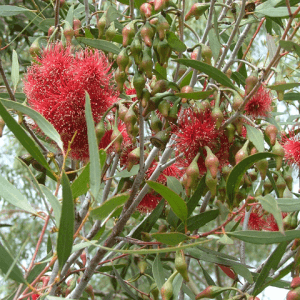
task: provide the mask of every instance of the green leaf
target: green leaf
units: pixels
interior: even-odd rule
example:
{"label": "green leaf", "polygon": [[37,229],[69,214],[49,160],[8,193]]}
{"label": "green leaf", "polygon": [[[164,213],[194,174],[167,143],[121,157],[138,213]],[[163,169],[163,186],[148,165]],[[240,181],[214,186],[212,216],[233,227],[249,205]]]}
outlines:
{"label": "green leaf", "polygon": [[217,241],[220,243],[226,245],[230,245],[234,244],[233,240],[229,238],[226,234],[222,234],[224,235]]}
{"label": "green leaf", "polygon": [[196,100],[200,100],[208,98],[209,96],[213,94],[213,90],[209,90],[207,91],[202,91],[187,93],[176,93],[175,95],[182,98],[192,99]]}
{"label": "green leaf", "polygon": [[240,239],[240,240],[254,244],[274,244],[292,240],[296,238],[300,238],[300,230],[293,230],[285,231],[285,235],[279,232],[264,232],[254,231],[248,230],[250,231],[245,231],[227,232],[227,235]]}
{"label": "green leaf", "polygon": [[285,93],[284,96],[284,100],[288,100],[292,101],[296,100],[300,100],[300,93]]}
{"label": "green leaf", "polygon": [[1,185],[0,192],[0,196],[4,198],[6,200],[13,205],[18,207],[24,210],[36,215],[37,213],[28,202],[25,196],[22,195],[19,190],[6,179],[0,175],[0,187]]}
{"label": "green leaf", "polygon": [[131,299],[133,299],[137,300],[137,298],[129,288],[128,285],[127,285],[119,274],[117,270],[116,270],[113,265],[113,269],[117,280],[121,287]]}
{"label": "green leaf", "polygon": [[[0,268],[3,273],[6,274],[9,270],[11,266],[14,262],[13,256],[5,249],[1,243],[0,244]],[[21,271],[17,266],[18,265],[14,265],[9,275],[9,278],[19,283],[25,283],[25,280],[23,275]]]}
{"label": "green leaf", "polygon": [[283,226],[282,215],[281,211],[278,206],[276,201],[273,197],[273,196],[269,194],[263,197],[261,196],[259,196],[257,198],[262,205],[263,209],[272,214],[274,217],[278,226],[279,230],[282,234],[284,234],[284,230]]}
{"label": "green leaf", "polygon": [[300,46],[296,43],[292,41],[290,41],[280,40],[279,43],[280,46],[286,50],[290,52],[294,52],[295,51],[300,58]]}
{"label": "green leaf", "polygon": [[[283,17],[287,17],[289,16],[289,12],[287,8],[288,7],[280,7],[276,8],[272,7],[267,7],[269,8],[259,9],[259,7],[256,11],[257,14],[261,14],[265,16],[272,17],[279,17],[279,18]],[[291,8],[291,13],[293,14],[296,10],[298,8],[292,7]]]}
{"label": "green leaf", "polygon": [[179,63],[193,68],[202,72],[206,74],[219,83],[225,86],[229,87],[233,89],[236,89],[235,85],[234,85],[228,77],[222,72],[216,68],[202,62],[190,59],[175,59],[175,61]]}
{"label": "green leaf", "polygon": [[300,86],[300,83],[284,83],[286,84],[272,85],[266,87],[272,90],[287,90],[298,87]]}
{"label": "green leaf", "polygon": [[85,111],[87,127],[88,137],[89,150],[90,164],[90,187],[91,193],[94,197],[96,199],[99,192],[100,191],[101,177],[100,160],[98,151],[98,146],[95,129],[95,126],[92,113],[90,101],[90,97],[86,91],[86,96]]}
{"label": "green leaf", "polygon": [[221,45],[219,39],[218,40],[218,35],[215,28],[211,28],[208,34],[209,43],[212,53],[214,59],[216,62],[220,54]]}
{"label": "green leaf", "polygon": [[247,139],[248,139],[252,142],[259,152],[263,152],[264,150],[264,138],[262,132],[256,128],[249,125],[245,123],[244,126],[246,127],[247,131]]}
{"label": "green leaf", "polygon": [[289,198],[278,198],[277,200],[276,198],[277,204],[278,206],[281,211],[285,212],[289,212],[300,211],[300,203],[299,199]]}
{"label": "green leaf", "polygon": [[0,5],[0,17],[6,17],[18,15],[18,14],[31,11],[25,8],[9,5]]}
{"label": "green leaf", "polygon": [[[188,230],[192,232],[193,231],[205,225],[211,221],[215,219],[219,216],[219,210],[217,209],[213,210],[209,210],[199,214],[191,217],[187,219],[187,226]],[[184,225],[181,223],[178,228],[178,231],[184,231]]]}
{"label": "green leaf", "polygon": [[19,65],[17,52],[13,49],[12,60],[11,78],[13,83],[14,88],[14,92],[15,92],[19,81]]}
{"label": "green leaf", "polygon": [[33,119],[46,136],[47,136],[54,141],[55,141],[58,146],[62,151],[63,149],[63,143],[59,134],[51,123],[47,120],[40,114],[34,110],[22,104],[15,102],[7,100],[1,100],[2,103],[8,108],[13,109],[19,111]]}
{"label": "green leaf", "polygon": [[264,265],[256,281],[254,288],[253,294],[255,297],[263,284],[264,286],[265,281],[267,278],[271,269],[276,270],[279,263],[286,250],[287,244],[287,242],[282,242],[284,243],[280,243],[270,256],[267,261]]}
{"label": "green leaf", "polygon": [[[184,284],[182,284],[182,290],[191,300],[195,300],[195,294]],[[223,299],[216,298],[216,299],[221,300]]]}
{"label": "green leaf", "polygon": [[157,286],[160,291],[163,285],[165,281],[164,270],[160,259],[160,255],[158,254],[157,254],[152,266],[152,270],[153,276],[155,280]]}
{"label": "green leaf", "polygon": [[75,180],[72,184],[71,186],[72,194],[74,198],[74,199],[84,194],[89,190],[90,186],[90,177],[89,179],[90,173],[90,161],[85,167],[78,177]]}
{"label": "green leaf", "polygon": [[205,176],[203,176],[200,181],[196,189],[196,190],[193,195],[190,199],[187,204],[188,210],[188,217],[191,215],[198,204],[206,188],[205,180]]}
{"label": "green leaf", "polygon": [[73,24],[74,16],[74,5],[71,5],[68,10],[67,17],[66,15],[65,21],[69,23],[69,24]]}
{"label": "green leaf", "polygon": [[71,190],[69,182],[67,175],[63,172],[62,181],[62,191],[63,197],[61,215],[57,241],[57,253],[59,264],[60,271],[64,264],[70,255],[72,250],[74,227],[75,216],[74,209],[74,204]]}
{"label": "green leaf", "polygon": [[171,232],[169,233],[157,233],[151,234],[151,236],[161,243],[166,244],[171,246],[175,246],[184,241],[188,239],[188,237],[184,234],[177,232]]}
{"label": "green leaf", "polygon": [[56,226],[59,227],[60,217],[61,219],[61,213],[62,207],[59,201],[48,188],[44,185],[39,185],[40,188],[48,200],[53,210],[54,216],[56,222]]}
{"label": "green leaf", "polygon": [[150,231],[153,227],[153,226],[157,221],[163,211],[163,210],[165,206],[165,201],[163,200],[159,202],[159,203],[156,207],[151,213],[151,214],[146,217],[146,218],[136,229],[132,237],[137,239],[141,239],[141,233],[144,232],[150,232]]}
{"label": "green leaf", "polygon": [[4,100],[0,100],[0,114],[8,127],[13,133],[15,136],[29,153],[43,166],[51,172],[51,169],[48,164],[45,158],[33,140],[26,134],[24,130],[15,120],[9,113],[5,108],[1,102]]}
{"label": "green leaf", "polygon": [[116,173],[114,177],[122,178],[126,178],[137,175],[139,170],[139,165],[134,165],[130,171],[124,170]]}
{"label": "green leaf", "polygon": [[[214,281],[209,274],[203,267],[200,263],[200,266],[202,270],[204,277],[206,281],[209,286],[216,286],[215,282]],[[218,300],[222,300],[222,298],[219,294],[217,297],[216,295],[216,299]]]}
{"label": "green leaf", "polygon": [[276,155],[271,153],[258,153],[253,155],[252,155],[244,159],[235,166],[230,173],[227,180],[226,186],[227,194],[229,201],[229,206],[232,207],[232,205],[239,187],[240,182],[243,176],[248,169],[256,162],[262,159],[264,159],[270,157],[276,157]]}
{"label": "green leaf", "polygon": [[177,274],[175,277],[173,283],[172,281],[173,291],[173,298],[171,299],[178,299],[178,296],[181,289],[182,288],[183,278],[180,274]]}
{"label": "green leaf", "polygon": [[178,52],[182,52],[186,51],[186,47],[184,43],[175,35],[176,34],[170,31],[167,31],[166,36],[167,41],[169,45],[173,50]]}
{"label": "green leaf", "polygon": [[101,220],[105,218],[118,207],[119,207],[125,203],[128,199],[130,195],[127,193],[123,193],[125,194],[119,194],[113,197],[106,201],[100,206],[96,208],[91,211],[91,215],[94,219]]}
{"label": "green leaf", "polygon": [[184,222],[186,221],[188,213],[187,208],[187,206],[184,200],[178,195],[167,187],[159,183],[151,181],[147,181],[147,184],[158,193],[168,202],[176,216],[182,220]]}
{"label": "green leaf", "polygon": [[120,50],[120,48],[111,42],[105,40],[97,39],[92,39],[81,37],[77,37],[76,40],[80,43],[82,43],[86,45],[103,51],[110,52],[114,54],[119,54]]}
{"label": "green leaf", "polygon": [[[48,300],[56,300],[67,299],[65,298],[58,297],[54,296],[51,296],[47,295],[46,298]],[[68,299],[73,300],[75,299],[68,298]]]}
{"label": "green leaf", "polygon": [[182,185],[179,180],[175,177],[171,176],[166,176],[167,178],[167,184],[168,188],[169,188],[179,195],[183,193],[183,190]]}

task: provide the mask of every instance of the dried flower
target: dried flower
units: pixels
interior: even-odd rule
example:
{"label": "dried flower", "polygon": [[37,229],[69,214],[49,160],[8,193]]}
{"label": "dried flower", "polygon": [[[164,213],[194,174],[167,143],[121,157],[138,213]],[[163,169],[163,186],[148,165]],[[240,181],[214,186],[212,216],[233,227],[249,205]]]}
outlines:
{"label": "dried flower", "polygon": [[285,158],[288,164],[293,165],[298,165],[296,166],[300,167],[300,144],[299,137],[297,134],[296,136],[292,133],[290,133],[290,137],[284,137],[283,142],[283,146],[285,153]]}
{"label": "dried flower", "polygon": [[206,152],[203,147],[208,146],[213,151],[220,163],[219,168],[228,163],[230,144],[224,130],[216,129],[214,120],[211,115],[210,111],[201,112],[197,110],[190,109],[186,109],[179,119],[177,132],[176,145],[175,144],[177,154],[184,153],[185,157],[185,161],[180,159],[180,166],[186,166],[190,164],[199,151],[201,154],[198,163],[200,174],[204,174],[206,170],[205,162]]}
{"label": "dried flower", "polygon": [[269,112],[271,112],[272,108],[271,109],[272,99],[269,89],[268,91],[262,84],[255,94],[248,102],[245,107],[245,113],[254,117],[263,116],[268,116]]}
{"label": "dried flower", "polygon": [[93,51],[88,49],[79,51],[75,54],[70,46],[65,48],[59,43],[44,49],[41,57],[37,57],[28,70],[24,82],[24,91],[27,96],[30,106],[44,116],[55,128],[61,136],[65,149],[69,146],[68,145],[76,132],[76,136],[71,146],[70,156],[75,159],[85,160],[88,159],[88,149],[87,130],[85,118],[85,91],[89,92],[93,116],[95,123],[99,122],[103,114],[113,103],[117,101],[117,94],[111,83],[112,76],[109,72],[110,65],[105,55],[97,50]]}
{"label": "dried flower", "polygon": [[161,196],[151,192],[152,193],[147,193],[141,201],[138,206],[137,209],[138,210],[142,213],[148,213],[154,210],[162,198]]}

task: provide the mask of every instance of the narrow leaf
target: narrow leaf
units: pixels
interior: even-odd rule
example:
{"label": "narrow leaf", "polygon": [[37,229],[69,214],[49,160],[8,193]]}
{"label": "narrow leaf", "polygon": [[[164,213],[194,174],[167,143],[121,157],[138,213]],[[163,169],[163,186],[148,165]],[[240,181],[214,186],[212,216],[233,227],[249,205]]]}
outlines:
{"label": "narrow leaf", "polygon": [[[200,266],[202,270],[204,277],[206,281],[209,286],[216,286],[215,282],[214,281],[209,274],[203,267],[200,263]],[[216,295],[216,299],[218,300],[222,300],[222,298],[219,294],[217,297]]]}
{"label": "narrow leaf", "polygon": [[157,286],[160,291],[161,289],[161,288],[165,281],[164,270],[160,259],[160,255],[158,254],[157,254],[155,259],[153,263],[152,270],[153,276],[155,280]]}
{"label": "narrow leaf", "polygon": [[287,90],[295,88],[300,86],[300,83],[284,83],[286,84],[272,85],[266,87],[272,90]]}
{"label": "narrow leaf", "polygon": [[300,230],[295,230],[285,231],[285,235],[279,232],[264,232],[254,231],[248,230],[250,231],[245,231],[227,232],[227,235],[230,236],[240,239],[240,240],[254,244],[274,244],[292,240],[296,238],[300,238]]}
{"label": "narrow leaf", "polygon": [[92,113],[90,101],[90,97],[86,91],[86,96],[85,111],[87,127],[88,135],[89,152],[90,162],[90,185],[91,193],[94,197],[96,200],[100,189],[101,179],[100,158],[99,158],[97,138],[96,137],[95,126]]}
{"label": "narrow leaf", "polygon": [[170,189],[167,187],[159,183],[151,181],[147,181],[147,184],[158,193],[168,202],[171,207],[173,211],[183,222],[187,219],[187,215],[188,213],[186,204],[184,200],[178,195]]}
{"label": "narrow leaf", "polygon": [[280,40],[279,43],[280,46],[286,50],[290,52],[296,52],[296,53],[300,58],[300,46],[296,43],[292,41],[290,41]]}
{"label": "narrow leaf", "polygon": [[169,188],[179,195],[183,193],[183,190],[182,185],[179,180],[175,177],[171,176],[166,176],[167,178],[167,184],[168,188]]}
{"label": "narrow leaf", "polygon": [[116,173],[115,176],[115,177],[126,178],[137,175],[137,174],[139,170],[139,165],[134,165],[130,171],[124,170],[121,171]]}
{"label": "narrow leaf", "polygon": [[221,45],[217,35],[216,28],[211,28],[211,29],[208,34],[209,42],[213,57],[216,62],[220,54]]}
{"label": "narrow leaf", "polygon": [[198,100],[206,99],[208,97],[213,93],[213,90],[210,90],[206,91],[200,91],[188,93],[176,93],[175,95],[179,97],[184,98]]}
{"label": "narrow leaf", "polygon": [[14,92],[15,92],[19,81],[19,65],[17,52],[13,49],[12,60],[12,62],[11,77],[14,88]]}
{"label": "narrow leaf", "polygon": [[[268,8],[261,9],[257,9],[256,12],[257,14],[261,14],[265,16],[272,17],[287,17],[289,16],[289,12],[287,8],[288,7],[280,7],[276,8],[272,7],[268,7]],[[296,10],[298,8],[294,7],[290,7],[292,15]]]}
{"label": "narrow leaf", "polygon": [[284,243],[280,243],[270,256],[267,261],[264,265],[256,281],[254,288],[253,295],[255,296],[257,295],[260,288],[265,282],[268,276],[271,269],[276,270],[279,262],[286,250],[287,244],[287,242],[282,242]]}
{"label": "narrow leaf", "polygon": [[264,138],[262,132],[256,128],[251,126],[252,125],[244,124],[247,130],[247,139],[248,139],[252,142],[259,152],[263,152],[264,150]]}
{"label": "narrow leaf", "polygon": [[206,188],[205,180],[205,176],[203,176],[200,181],[194,193],[190,199],[187,204],[188,210],[188,217],[191,215],[198,204]]}
{"label": "narrow leaf", "polygon": [[113,268],[116,278],[118,282],[122,288],[128,295],[131,299],[133,299],[137,300],[137,298],[129,288],[128,285],[127,285],[119,274],[117,270],[116,270],[113,265]]}
{"label": "narrow leaf", "polygon": [[19,190],[6,179],[0,175],[0,187],[1,185],[0,192],[0,196],[13,205],[18,207],[33,214],[37,214],[36,212],[31,205],[30,205],[25,196],[22,195]]}
{"label": "narrow leaf", "polygon": [[219,83],[225,86],[229,87],[233,89],[236,89],[236,87],[226,75],[218,69],[205,63],[198,61],[197,61],[190,59],[175,59],[175,61],[179,63],[193,68],[202,72],[206,74]]}
{"label": "narrow leaf", "polygon": [[74,212],[74,204],[71,190],[69,182],[67,175],[63,172],[62,181],[62,188],[63,200],[62,205],[61,216],[59,224],[60,224],[58,233],[57,244],[57,254],[59,262],[60,271],[71,253],[72,249],[74,228],[75,215]]}
{"label": "narrow leaf", "polygon": [[164,244],[170,245],[171,246],[175,246],[184,241],[188,239],[188,237],[184,234],[177,232],[173,232],[169,233],[155,233],[151,235],[154,238],[158,241]]}
{"label": "narrow leaf", "polygon": [[299,199],[287,198],[280,198],[276,199],[277,204],[280,210],[284,212],[289,212],[300,211],[300,203]]}
{"label": "narrow leaf", "polygon": [[25,8],[9,5],[0,5],[0,17],[6,17],[13,16],[17,15],[21,13],[28,12],[29,10]]}
{"label": "narrow leaf", "polygon": [[105,218],[118,207],[119,207],[125,203],[128,199],[130,195],[127,193],[123,193],[125,194],[119,194],[106,201],[100,206],[96,208],[91,211],[91,215],[94,219],[101,220]]}
{"label": "narrow leaf", "polygon": [[173,32],[169,31],[167,31],[166,36],[167,41],[169,45],[173,50],[178,52],[182,52],[186,51],[186,47],[184,43],[180,40],[179,39]]}
{"label": "narrow leaf", "polygon": [[76,40],[80,43],[82,43],[88,46],[101,50],[115,54],[119,54],[120,50],[120,48],[111,42],[105,40],[84,38],[85,37],[77,37]]}
{"label": "narrow leaf", "polygon": [[63,149],[63,144],[61,138],[59,134],[51,123],[47,120],[40,114],[36,111],[22,104],[15,102],[7,100],[1,100],[4,105],[8,108],[13,109],[17,111],[19,111],[33,119],[46,136],[47,136],[55,142],[62,151]]}
{"label": "narrow leaf", "polygon": [[72,194],[74,198],[74,199],[84,194],[89,190],[90,186],[90,161],[85,167],[78,177],[75,180],[72,184],[71,186]]}
{"label": "narrow leaf", "polygon": [[264,210],[265,210],[273,215],[275,219],[278,226],[280,232],[284,234],[284,230],[283,225],[282,215],[281,211],[278,206],[276,201],[273,197],[272,195],[268,194],[267,195],[263,197],[261,196],[257,197],[257,198],[262,205]]}
{"label": "narrow leaf", "polygon": [[239,185],[243,176],[248,169],[256,162],[262,159],[270,157],[276,157],[276,155],[271,153],[258,153],[253,155],[252,155],[244,159],[235,166],[230,173],[227,180],[226,186],[227,194],[229,201],[229,206],[231,207],[235,198],[235,196],[239,187]]}

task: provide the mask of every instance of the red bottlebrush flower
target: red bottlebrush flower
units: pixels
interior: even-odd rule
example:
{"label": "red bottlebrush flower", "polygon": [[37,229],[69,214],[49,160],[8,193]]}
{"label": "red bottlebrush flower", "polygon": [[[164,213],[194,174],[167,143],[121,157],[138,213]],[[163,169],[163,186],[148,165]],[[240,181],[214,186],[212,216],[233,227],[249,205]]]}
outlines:
{"label": "red bottlebrush flower", "polygon": [[147,193],[139,204],[137,208],[137,210],[141,212],[142,213],[148,213],[154,210],[155,208],[161,200],[162,198],[161,196],[153,193]]}
{"label": "red bottlebrush flower", "polygon": [[[167,177],[165,176],[172,176],[177,178],[178,180],[183,175],[184,171],[178,168],[176,164],[176,163],[172,165],[163,170],[163,171],[159,176],[157,180],[157,182],[161,183],[162,184],[167,184]],[[155,161],[147,171],[146,174],[146,178],[149,179],[155,170],[156,168],[158,163],[156,162]]]}
{"label": "red bottlebrush flower", "polygon": [[[250,215],[248,223],[248,228],[251,230],[255,230],[259,231],[265,229],[266,225],[267,227],[267,223],[264,217],[263,208],[262,210],[261,204],[257,206],[253,207],[251,212]],[[245,222],[244,221],[245,215],[245,211],[243,211],[241,216],[238,217],[237,220],[241,219],[241,223]]]}
{"label": "red bottlebrush flower", "polygon": [[245,113],[254,117],[263,116],[267,116],[272,109],[271,106],[272,102],[272,98],[269,90],[267,90],[262,84],[256,93],[248,102],[245,107]]}
{"label": "red bottlebrush flower", "polygon": [[[125,85],[125,91],[126,95],[136,95],[136,90],[133,88],[127,88]],[[136,101],[137,99],[137,97],[133,97],[132,100],[132,101]]]}
{"label": "red bottlebrush flower", "polygon": [[[264,228],[263,229],[267,231],[279,231],[279,229],[276,221],[273,215],[271,214],[269,214],[266,220],[266,224]],[[287,215],[287,213],[282,213],[282,219],[284,219]]]}
{"label": "red bottlebrush flower", "polygon": [[27,96],[30,106],[44,116],[53,125],[60,135],[66,149],[76,131],[76,136],[71,146],[70,156],[75,159],[86,160],[89,154],[88,149],[87,130],[85,118],[85,91],[89,92],[93,116],[95,123],[99,122],[104,112],[116,101],[118,95],[111,83],[112,76],[109,72],[110,65],[105,55],[98,51],[84,50],[74,53],[71,47],[64,48],[60,43],[43,50],[41,57],[37,57],[28,70],[24,82],[24,91]]}
{"label": "red bottlebrush flower", "polygon": [[283,142],[283,147],[285,151],[285,158],[288,164],[293,165],[298,165],[296,166],[300,167],[300,144],[299,137],[292,134],[290,134],[290,138],[284,137]]}
{"label": "red bottlebrush flower", "polygon": [[199,151],[201,154],[198,163],[200,174],[204,174],[206,171],[205,163],[206,151],[203,147],[207,146],[211,149],[219,160],[219,168],[228,163],[230,144],[224,130],[216,129],[214,120],[211,116],[211,112],[207,110],[203,112],[191,109],[185,109],[178,122],[177,134],[175,147],[176,147],[177,154],[184,153],[186,161],[180,161],[181,165],[186,166],[190,164]]}

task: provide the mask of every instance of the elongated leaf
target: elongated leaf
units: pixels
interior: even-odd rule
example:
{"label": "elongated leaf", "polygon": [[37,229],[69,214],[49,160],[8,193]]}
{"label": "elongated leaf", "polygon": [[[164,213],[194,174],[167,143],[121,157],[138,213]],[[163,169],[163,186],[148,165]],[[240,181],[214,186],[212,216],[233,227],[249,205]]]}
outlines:
{"label": "elongated leaf", "polygon": [[152,270],[153,276],[155,280],[157,286],[160,291],[161,289],[161,288],[165,281],[164,270],[160,259],[160,255],[158,254],[157,254],[155,259],[153,263]]}
{"label": "elongated leaf", "polygon": [[27,115],[34,120],[39,127],[43,132],[44,134],[54,141],[55,141],[58,146],[62,151],[63,149],[63,144],[61,138],[59,134],[50,122],[47,120],[40,114],[34,110],[22,104],[16,102],[5,100],[1,100],[4,105],[8,108],[16,110],[21,112]]}
{"label": "elongated leaf", "polygon": [[[14,262],[14,260],[11,254],[5,249],[1,243],[0,244],[0,267],[1,271],[5,274],[9,271],[10,267]],[[9,278],[19,283],[25,283],[24,277],[22,273],[18,267],[16,266],[18,265],[14,265],[9,275]]]}
{"label": "elongated leaf", "polygon": [[[261,14],[265,16],[272,17],[287,17],[289,16],[289,12],[287,8],[288,7],[280,7],[276,8],[272,7],[268,7],[268,8],[261,9],[257,9],[256,12],[257,13]],[[295,12],[297,8],[293,7],[291,7],[291,12],[293,13]]]}
{"label": "elongated leaf", "polygon": [[285,231],[285,235],[279,232],[264,232],[254,231],[248,230],[250,231],[245,231],[227,232],[227,235],[230,236],[240,239],[240,240],[254,244],[274,244],[292,240],[296,238],[300,238],[300,230],[295,230]]}
{"label": "elongated leaf", "polygon": [[91,39],[82,37],[78,37],[75,39],[79,42],[91,47],[108,52],[116,54],[119,54],[120,50],[120,48],[111,42],[105,40],[95,39]]}
{"label": "elongated leaf", "polygon": [[285,93],[284,96],[284,100],[288,100],[292,101],[296,100],[300,100],[300,93]]}
{"label": "elongated leaf", "polygon": [[175,59],[175,61],[179,63],[193,68],[202,72],[206,74],[219,83],[225,86],[229,87],[233,89],[236,89],[236,87],[226,75],[218,69],[205,63],[198,61],[197,61],[190,59]]}
{"label": "elongated leaf", "polygon": [[85,111],[87,127],[88,135],[89,150],[90,164],[90,185],[91,193],[94,197],[96,200],[100,189],[101,179],[100,158],[99,158],[97,138],[96,137],[95,126],[92,113],[90,101],[90,97],[86,91],[86,96]]}
{"label": "elongated leaf", "polygon": [[288,51],[293,52],[295,51],[300,58],[300,46],[296,43],[292,41],[290,41],[280,40],[279,43],[281,47]]}
{"label": "elongated leaf", "polygon": [[167,31],[166,36],[167,41],[170,47],[175,51],[180,52],[184,52],[186,49],[186,47],[184,43],[180,40],[179,39],[173,32],[169,31]]}
{"label": "elongated leaf", "polygon": [[[209,286],[216,286],[215,282],[214,281],[209,274],[203,267],[200,263],[200,266],[202,270],[204,277],[206,281]],[[216,299],[218,300],[222,300],[222,298],[219,294],[217,297],[216,295]]]}
{"label": "elongated leaf", "polygon": [[74,228],[75,215],[74,212],[74,204],[71,190],[69,182],[67,175],[63,172],[62,181],[62,186],[63,200],[62,205],[61,216],[59,224],[60,224],[58,233],[57,244],[57,254],[59,262],[60,271],[71,253],[72,249]]}
{"label": "elongated leaf", "polygon": [[252,155],[244,159],[235,166],[230,173],[227,180],[226,186],[227,194],[229,201],[229,205],[232,206],[235,196],[239,187],[240,182],[243,176],[248,169],[256,162],[262,159],[264,159],[270,157],[276,157],[276,155],[271,153],[258,153],[253,155]]}
{"label": "elongated leaf", "polygon": [[187,93],[176,93],[175,95],[179,97],[184,98],[198,100],[205,99],[210,96],[213,92],[212,90],[207,90],[209,91],[202,91]]}
{"label": "elongated leaf", "polygon": [[191,215],[198,204],[206,188],[205,180],[205,176],[203,176],[200,181],[196,189],[196,190],[190,199],[187,204],[188,210],[188,217]]}
{"label": "elongated leaf", "polygon": [[300,85],[299,83],[286,83],[284,84],[274,85],[266,86],[270,89],[275,90],[288,90],[294,88],[299,87]]}
{"label": "elongated leaf", "polygon": [[48,200],[53,210],[54,216],[56,222],[56,226],[59,227],[59,224],[61,216],[61,209],[62,209],[61,205],[59,201],[48,188],[44,185],[39,185],[40,188]]}
{"label": "elongated leaf", "polygon": [[269,194],[263,197],[261,196],[257,197],[257,198],[262,205],[264,210],[265,210],[272,214],[274,217],[278,226],[280,232],[284,234],[284,230],[283,225],[281,210],[279,208],[276,201],[272,196],[272,195]]}
{"label": "elongated leaf", "polygon": [[126,178],[137,175],[137,174],[139,170],[139,165],[134,165],[130,171],[124,170],[116,173],[115,176],[115,177]]}
{"label": "elongated leaf", "polygon": [[118,282],[122,288],[128,295],[131,299],[133,299],[137,300],[137,298],[133,293],[128,286],[124,281],[118,272],[114,267],[113,265],[113,268],[116,278]]}
{"label": "elongated leaf", "polygon": [[0,17],[6,17],[13,16],[17,15],[21,13],[28,12],[29,10],[25,8],[9,5],[0,5]]}
{"label": "elongated leaf", "polygon": [[[195,216],[193,216],[187,219],[187,226],[188,230],[192,232],[193,231],[205,225],[209,222],[217,218],[219,214],[219,210],[217,209],[213,210],[209,210],[205,212],[199,214]],[[178,227],[178,231],[184,231],[184,225],[181,223]]]}
{"label": "elongated leaf", "polygon": [[0,187],[1,185],[0,192],[0,196],[2,197],[13,205],[20,208],[33,214],[37,214],[35,210],[33,208],[29,203],[25,197],[21,194],[19,190],[6,179],[0,175]]}
{"label": "elongated leaf", "polygon": [[33,140],[26,134],[24,130],[15,120],[9,113],[5,108],[1,102],[4,100],[0,100],[0,114],[8,127],[13,133],[15,136],[29,153],[43,166],[51,172],[51,169],[48,164],[45,158]]}
{"label": "elongated leaf", "polygon": [[267,261],[264,265],[256,281],[254,288],[253,295],[256,296],[261,286],[264,285],[265,281],[267,278],[271,269],[276,270],[279,263],[286,250],[287,244],[287,242],[282,242],[284,243],[280,243],[270,256]]}
{"label": "elongated leaf", "polygon": [[[195,300],[195,294],[184,284],[182,284],[182,290],[191,300]],[[216,298],[216,299],[220,300],[217,298]]]}
{"label": "elongated leaf", "polygon": [[15,92],[19,81],[19,65],[17,52],[14,49],[13,52],[12,59],[12,63],[11,78],[13,83],[14,89]]}
{"label": "elongated leaf", "polygon": [[175,192],[179,195],[183,193],[183,190],[182,185],[179,180],[175,177],[171,176],[166,176],[167,178],[167,184],[168,188],[169,188]]}
{"label": "elongated leaf", "polygon": [[244,125],[247,130],[247,139],[248,139],[252,142],[259,152],[263,152],[264,150],[264,138],[262,132],[256,128],[252,127],[251,125],[245,124]]}
{"label": "elongated leaf", "polygon": [[171,207],[173,211],[184,223],[187,218],[188,213],[186,204],[184,200],[178,195],[167,187],[159,183],[150,181],[147,181],[148,185],[158,193],[168,202]]}
{"label": "elongated leaf", "polygon": [[73,197],[76,198],[84,194],[89,190],[90,186],[90,161],[85,167],[78,177],[75,180],[72,184],[71,187]]}
{"label": "elongated leaf", "polygon": [[218,58],[220,54],[221,45],[220,43],[216,29],[217,28],[211,28],[208,35],[209,42],[211,49],[214,60],[217,61]]}
{"label": "elongated leaf", "polygon": [[183,277],[179,274],[177,274],[174,279],[173,284],[172,282],[173,288],[173,299],[178,299],[178,296],[182,286],[183,281]]}
{"label": "elongated leaf", "polygon": [[111,212],[125,203],[128,199],[130,195],[127,193],[123,193],[125,194],[121,194],[117,195],[106,201],[100,206],[96,208],[91,211],[91,215],[94,219],[101,220],[107,217]]}
{"label": "elongated leaf", "polygon": [[290,212],[299,211],[300,209],[300,203],[299,199],[289,198],[279,198],[277,199],[276,199],[278,207],[279,207],[282,212]]}
{"label": "elongated leaf", "polygon": [[170,233],[155,233],[151,235],[154,238],[158,241],[165,244],[172,246],[175,246],[184,241],[188,239],[188,237],[184,234],[177,232],[172,232]]}

